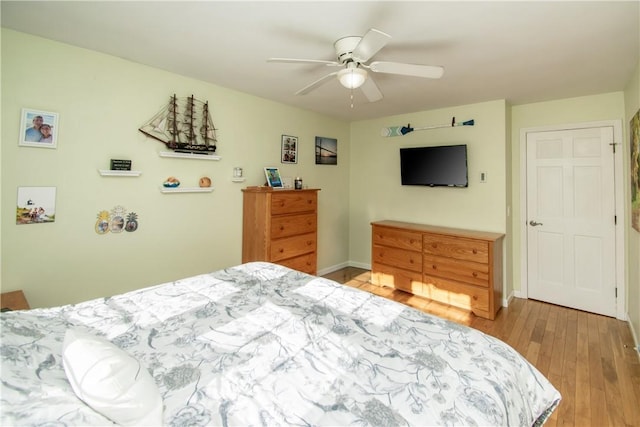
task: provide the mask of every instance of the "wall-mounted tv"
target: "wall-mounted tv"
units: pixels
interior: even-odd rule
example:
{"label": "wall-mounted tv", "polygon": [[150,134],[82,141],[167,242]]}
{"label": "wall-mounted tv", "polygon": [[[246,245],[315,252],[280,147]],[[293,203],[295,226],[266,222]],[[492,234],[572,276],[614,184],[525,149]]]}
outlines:
{"label": "wall-mounted tv", "polygon": [[400,148],[401,181],[402,185],[464,187],[468,187],[467,150],[467,145],[449,145],[446,146]]}

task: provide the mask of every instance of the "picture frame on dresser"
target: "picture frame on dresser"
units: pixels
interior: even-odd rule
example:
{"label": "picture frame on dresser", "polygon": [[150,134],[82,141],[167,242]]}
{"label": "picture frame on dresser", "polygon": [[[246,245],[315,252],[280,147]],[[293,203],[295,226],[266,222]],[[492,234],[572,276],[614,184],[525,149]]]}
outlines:
{"label": "picture frame on dresser", "polygon": [[264,169],[267,182],[268,186],[274,188],[284,188],[284,184],[279,171],[278,167],[265,167]]}

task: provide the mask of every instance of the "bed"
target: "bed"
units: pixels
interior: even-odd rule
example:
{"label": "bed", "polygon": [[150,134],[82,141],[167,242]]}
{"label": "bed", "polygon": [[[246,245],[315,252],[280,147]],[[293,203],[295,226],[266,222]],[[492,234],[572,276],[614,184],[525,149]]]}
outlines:
{"label": "bed", "polygon": [[[523,426],[542,425],[560,402],[560,394],[542,374],[508,345],[488,335],[351,287],[269,263],[254,262],[110,297],[54,308],[1,313],[1,387],[0,425],[86,426],[111,424],[186,426],[320,425],[343,426],[512,425]],[[129,383],[124,379],[132,362],[135,366]],[[114,393],[113,385],[125,388]]]}

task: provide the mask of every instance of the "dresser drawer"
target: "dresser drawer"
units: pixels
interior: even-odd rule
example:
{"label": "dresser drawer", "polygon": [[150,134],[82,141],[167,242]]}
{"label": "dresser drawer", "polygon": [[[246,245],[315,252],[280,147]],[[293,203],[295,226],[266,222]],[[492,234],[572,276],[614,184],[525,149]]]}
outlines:
{"label": "dresser drawer", "polygon": [[276,215],[301,212],[315,212],[317,209],[317,196],[316,192],[304,191],[297,192],[292,192],[274,193],[271,198],[271,214]]}
{"label": "dresser drawer", "polygon": [[488,264],[479,263],[435,256],[431,255],[424,255],[423,260],[423,266],[425,274],[447,278],[485,287],[489,287],[489,268]]}
{"label": "dresser drawer", "polygon": [[372,249],[372,259],[374,263],[385,264],[420,273],[422,270],[422,253],[407,250],[382,246],[374,245]]}
{"label": "dresser drawer", "polygon": [[316,275],[316,268],[317,262],[316,257],[316,253],[311,253],[300,256],[279,261],[278,264],[303,272],[314,275]]}
{"label": "dresser drawer", "polygon": [[290,236],[315,232],[317,225],[317,217],[315,213],[311,213],[309,214],[279,216],[273,217],[271,221],[271,237],[275,239]]}
{"label": "dresser drawer", "polygon": [[383,264],[374,263],[372,266],[371,277],[371,283],[375,285],[389,287],[402,290],[408,292],[418,295],[422,295],[422,275],[419,273],[398,268]]}
{"label": "dresser drawer", "polygon": [[271,241],[270,260],[276,262],[284,259],[291,258],[316,251],[317,239],[315,233],[308,233],[310,234],[299,235]]}
{"label": "dresser drawer", "polygon": [[474,311],[478,315],[486,317],[490,310],[489,303],[490,289],[469,285],[425,274],[423,276],[423,295],[434,300],[461,308]]}
{"label": "dresser drawer", "polygon": [[457,237],[452,237],[433,234],[425,234],[423,237],[424,253],[429,254],[436,255],[481,263],[488,263],[489,255],[489,245],[487,241],[468,239]]}
{"label": "dresser drawer", "polygon": [[422,236],[420,233],[384,227],[373,227],[373,244],[417,251],[422,251]]}

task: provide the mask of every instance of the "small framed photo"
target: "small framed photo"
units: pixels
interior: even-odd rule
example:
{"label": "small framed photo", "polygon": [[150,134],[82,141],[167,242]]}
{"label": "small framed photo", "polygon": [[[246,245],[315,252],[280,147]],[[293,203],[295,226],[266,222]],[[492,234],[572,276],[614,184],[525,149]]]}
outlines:
{"label": "small framed photo", "polygon": [[56,187],[18,187],[17,200],[16,224],[20,225],[25,224],[50,223],[55,221],[55,209]]}
{"label": "small framed photo", "polygon": [[273,188],[284,188],[284,184],[279,172],[278,168],[274,167],[265,167],[264,169],[268,185]]}
{"label": "small framed photo", "polygon": [[281,163],[297,163],[298,137],[286,135],[282,135],[281,144]]}
{"label": "small framed photo", "polygon": [[56,148],[58,135],[58,114],[53,112],[49,112],[26,108],[22,108],[19,145],[24,146],[47,148]]}
{"label": "small framed photo", "polygon": [[315,163],[318,165],[337,165],[338,156],[337,149],[337,139],[315,136]]}

